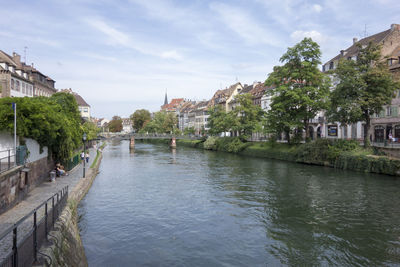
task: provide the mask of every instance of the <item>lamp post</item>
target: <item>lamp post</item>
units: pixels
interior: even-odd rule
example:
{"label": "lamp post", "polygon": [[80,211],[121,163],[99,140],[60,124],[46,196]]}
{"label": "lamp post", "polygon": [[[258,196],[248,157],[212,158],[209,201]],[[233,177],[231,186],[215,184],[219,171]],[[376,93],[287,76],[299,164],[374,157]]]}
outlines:
{"label": "lamp post", "polygon": [[86,133],[83,133],[83,137],[82,137],[84,148],[84,153],[83,162],[84,160],[83,165],[83,178],[85,178],[85,167],[86,163],[85,165],[86,159],[85,160],[86,154],[86,147],[85,143],[86,139]]}

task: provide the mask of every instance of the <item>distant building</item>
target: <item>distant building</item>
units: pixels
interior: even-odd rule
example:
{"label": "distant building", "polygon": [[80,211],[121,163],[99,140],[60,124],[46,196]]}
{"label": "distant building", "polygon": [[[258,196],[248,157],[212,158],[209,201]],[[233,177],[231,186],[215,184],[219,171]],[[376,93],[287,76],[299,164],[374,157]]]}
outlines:
{"label": "distant building", "polygon": [[123,127],[122,132],[125,133],[131,133],[133,131],[133,127],[132,120],[129,118],[122,118],[122,123]]}
{"label": "distant building", "polygon": [[91,113],[90,106],[80,95],[73,91],[72,90],[71,88],[67,89],[62,89],[61,92],[69,93],[73,95],[75,97],[81,117],[86,120],[90,121],[91,119]]}
{"label": "distant building", "polygon": [[161,107],[161,111],[173,112],[177,113],[177,112],[180,108],[185,102],[186,101],[182,98],[174,98],[176,99],[172,99],[170,103],[165,104],[162,106]]}

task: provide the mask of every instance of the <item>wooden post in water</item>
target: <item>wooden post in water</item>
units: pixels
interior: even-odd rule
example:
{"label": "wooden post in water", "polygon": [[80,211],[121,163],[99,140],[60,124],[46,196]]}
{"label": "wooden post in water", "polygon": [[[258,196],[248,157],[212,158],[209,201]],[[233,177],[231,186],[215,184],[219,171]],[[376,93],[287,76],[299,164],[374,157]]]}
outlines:
{"label": "wooden post in water", "polygon": [[176,148],[176,138],[174,137],[172,137],[170,145],[171,148]]}
{"label": "wooden post in water", "polygon": [[133,135],[130,139],[130,143],[129,147],[130,149],[134,149],[135,145],[135,139]]}

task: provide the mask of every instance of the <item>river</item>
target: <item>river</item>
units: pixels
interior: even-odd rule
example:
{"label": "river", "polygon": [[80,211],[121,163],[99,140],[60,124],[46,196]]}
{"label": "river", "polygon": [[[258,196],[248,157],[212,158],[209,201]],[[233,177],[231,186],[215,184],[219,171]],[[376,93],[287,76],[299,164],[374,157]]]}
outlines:
{"label": "river", "polygon": [[129,141],[108,143],[104,151],[99,173],[90,190],[79,206],[81,236],[90,266],[310,266],[329,265],[352,266],[400,265],[400,180],[389,176],[360,173],[266,159],[252,158],[229,154],[182,147],[172,150],[167,146],[143,143],[138,142],[133,153],[129,151]]}

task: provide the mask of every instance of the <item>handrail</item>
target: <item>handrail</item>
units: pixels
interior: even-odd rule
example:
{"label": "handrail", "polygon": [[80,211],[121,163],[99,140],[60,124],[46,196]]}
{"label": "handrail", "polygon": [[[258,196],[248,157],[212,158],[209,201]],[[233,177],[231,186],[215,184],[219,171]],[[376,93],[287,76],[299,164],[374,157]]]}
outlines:
{"label": "handrail", "polygon": [[[59,216],[61,209],[65,206],[68,195],[68,185],[44,201],[30,212],[0,234],[0,241],[12,233],[13,233],[12,244],[12,251],[0,262],[0,266],[6,265],[11,262],[13,266],[18,266],[18,258],[24,255],[23,251],[26,249],[30,251],[33,249],[33,255],[29,253],[30,257],[21,259],[22,261],[32,263],[37,260],[38,246],[43,240],[38,238],[38,232],[40,228],[46,239],[49,231],[48,226],[48,220],[51,218],[50,227],[54,226],[55,221]],[[33,215],[34,222],[33,228],[26,232],[22,233],[23,237],[17,239],[18,227]],[[43,218],[37,218],[38,210],[44,206],[45,208]],[[48,203],[51,199],[51,211],[48,210]],[[28,242],[29,237],[33,239],[33,243]],[[18,242],[18,239],[23,240]],[[56,203],[54,200],[56,196]],[[44,232],[43,229],[43,223],[44,227]]]}

